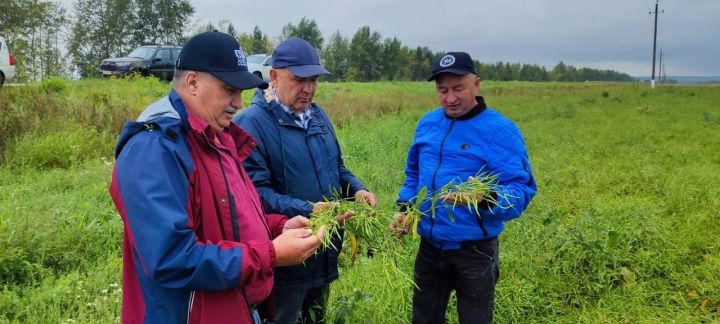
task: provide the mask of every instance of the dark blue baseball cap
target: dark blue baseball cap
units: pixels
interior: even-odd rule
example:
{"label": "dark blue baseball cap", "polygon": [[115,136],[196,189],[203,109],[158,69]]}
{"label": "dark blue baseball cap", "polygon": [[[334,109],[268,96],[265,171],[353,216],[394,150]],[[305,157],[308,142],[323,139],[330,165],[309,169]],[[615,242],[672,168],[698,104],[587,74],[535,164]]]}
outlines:
{"label": "dark blue baseball cap", "polygon": [[281,42],[275,49],[272,55],[273,59],[273,63],[272,67],[276,69],[286,68],[292,72],[295,76],[302,77],[309,77],[324,74],[332,74],[320,64],[320,60],[316,49],[306,41],[302,39],[293,37]]}
{"label": "dark blue baseball cap", "polygon": [[462,52],[448,52],[439,59],[432,63],[432,74],[428,80],[429,81],[433,81],[439,74],[448,73],[462,76],[471,73],[476,74],[473,60],[468,53]]}
{"label": "dark blue baseball cap", "polygon": [[199,34],[190,38],[183,47],[176,63],[176,69],[181,70],[188,70],[206,72],[221,80],[230,86],[237,89],[249,89],[257,87],[265,89],[269,86],[266,82],[248,71],[245,53],[234,38],[228,34],[216,31],[211,31]]}

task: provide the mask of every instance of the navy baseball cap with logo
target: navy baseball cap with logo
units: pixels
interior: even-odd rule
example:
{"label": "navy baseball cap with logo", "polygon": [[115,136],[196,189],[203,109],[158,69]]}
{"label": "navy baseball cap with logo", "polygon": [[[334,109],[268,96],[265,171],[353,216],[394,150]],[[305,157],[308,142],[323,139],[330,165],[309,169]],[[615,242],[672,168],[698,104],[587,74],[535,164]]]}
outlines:
{"label": "navy baseball cap with logo", "polygon": [[308,77],[331,73],[322,66],[316,49],[306,41],[302,39],[293,37],[286,40],[279,44],[272,53],[273,61],[272,67],[276,69],[286,68],[292,72],[295,76],[302,77]]}
{"label": "navy baseball cap with logo", "polygon": [[432,74],[428,80],[429,81],[433,80],[439,75],[445,73],[449,73],[461,76],[471,73],[476,74],[473,61],[469,54],[464,52],[448,52],[439,59],[432,63]]}
{"label": "navy baseball cap with logo", "polygon": [[176,70],[188,70],[206,72],[221,80],[230,86],[237,89],[249,89],[257,87],[265,89],[269,86],[266,82],[248,71],[246,57],[242,49],[234,38],[228,34],[216,31],[212,31],[199,34],[192,37],[188,40],[181,50],[176,66]]}

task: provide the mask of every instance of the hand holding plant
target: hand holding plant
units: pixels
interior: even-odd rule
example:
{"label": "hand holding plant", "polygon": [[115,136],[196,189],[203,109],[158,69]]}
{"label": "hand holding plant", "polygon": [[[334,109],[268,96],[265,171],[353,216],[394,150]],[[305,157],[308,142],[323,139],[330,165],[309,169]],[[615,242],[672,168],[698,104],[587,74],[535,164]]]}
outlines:
{"label": "hand holding plant", "polygon": [[407,214],[403,213],[395,213],[393,217],[393,222],[388,226],[392,234],[397,237],[401,237],[409,233],[410,229],[411,218]]}
{"label": "hand holding plant", "polygon": [[370,206],[376,206],[378,202],[377,197],[372,193],[366,190],[359,190],[355,193],[354,197],[356,202],[360,203],[364,203]]}
{"label": "hand holding plant", "polygon": [[299,215],[292,218],[291,218],[284,224],[282,232],[284,233],[286,231],[291,229],[295,229],[308,228],[310,225],[310,220],[302,216]]}
{"label": "hand holding plant", "polygon": [[476,202],[478,203],[482,201],[484,196],[482,193],[478,194],[471,192],[450,192],[446,194],[439,197],[442,201],[455,205],[470,205]]}

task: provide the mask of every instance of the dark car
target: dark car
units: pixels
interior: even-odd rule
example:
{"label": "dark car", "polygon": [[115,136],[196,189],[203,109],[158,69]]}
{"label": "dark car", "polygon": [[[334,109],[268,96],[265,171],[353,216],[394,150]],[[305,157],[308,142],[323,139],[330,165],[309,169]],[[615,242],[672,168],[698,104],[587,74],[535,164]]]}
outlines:
{"label": "dark car", "polygon": [[135,49],[125,57],[115,58],[109,58],[102,61],[99,68],[100,73],[104,76],[122,76],[134,73],[139,73],[144,76],[153,75],[164,80],[171,80],[174,72],[174,64],[181,50],[181,46],[165,45],[144,45]]}

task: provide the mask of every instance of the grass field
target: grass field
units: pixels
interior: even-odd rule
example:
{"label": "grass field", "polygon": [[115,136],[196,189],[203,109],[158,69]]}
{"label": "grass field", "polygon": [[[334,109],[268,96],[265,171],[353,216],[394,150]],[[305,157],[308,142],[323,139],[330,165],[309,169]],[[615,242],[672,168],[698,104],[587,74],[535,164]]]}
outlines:
{"label": "grass field", "polygon": [[[720,316],[720,92],[720,86],[675,86],[652,89],[642,84],[482,82],[481,91],[487,103],[515,121],[524,134],[540,191],[523,216],[509,223],[501,238],[501,274],[496,297],[495,317],[497,323],[615,323],[717,323]],[[136,117],[146,105],[168,92],[168,84],[151,79],[102,80],[70,82],[53,78],[33,87],[0,89],[0,323],[104,323],[120,321],[121,222],[107,193],[114,141],[125,119]],[[417,120],[437,103],[431,83],[321,83],[316,101],[327,108],[337,127],[345,160],[350,169],[379,195],[382,210],[390,211],[401,183],[406,154]],[[337,323],[409,323],[411,287],[405,283],[386,285],[386,267],[375,258],[361,257],[353,266],[344,254],[340,278],[332,287],[329,316]],[[398,266],[409,274],[418,242],[408,239]],[[449,322],[458,321],[451,308]]]}

